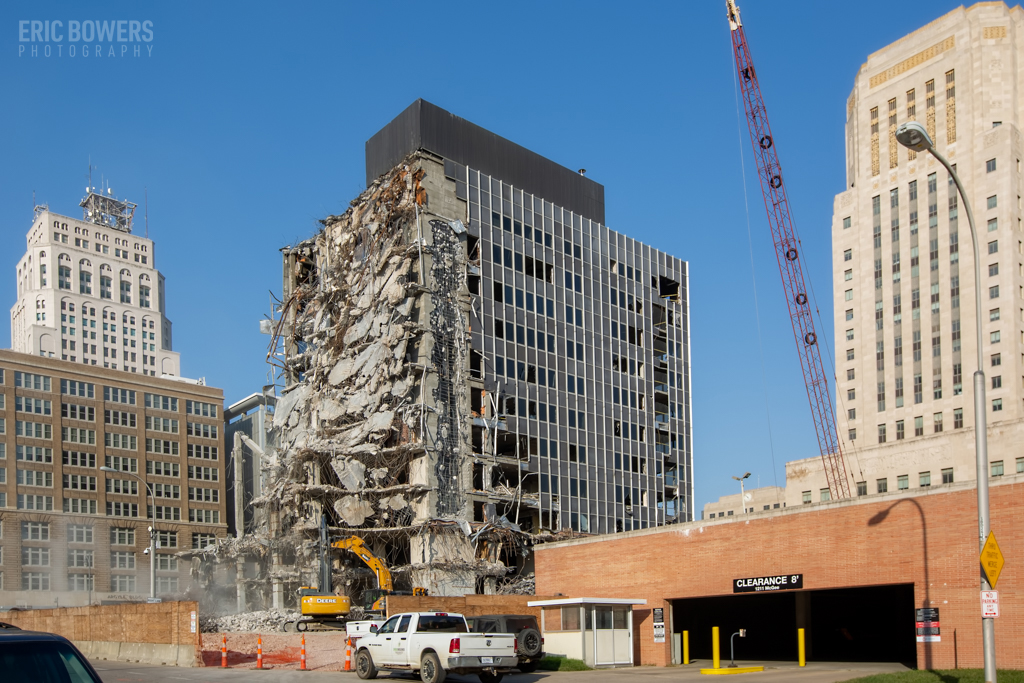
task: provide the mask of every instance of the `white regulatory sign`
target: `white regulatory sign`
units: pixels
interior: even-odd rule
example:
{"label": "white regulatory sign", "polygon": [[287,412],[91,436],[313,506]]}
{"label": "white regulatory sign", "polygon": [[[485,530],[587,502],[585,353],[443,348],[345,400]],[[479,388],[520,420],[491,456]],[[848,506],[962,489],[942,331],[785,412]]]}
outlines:
{"label": "white regulatory sign", "polygon": [[982,614],[983,618],[997,618],[999,615],[999,608],[998,591],[981,591],[982,609]]}

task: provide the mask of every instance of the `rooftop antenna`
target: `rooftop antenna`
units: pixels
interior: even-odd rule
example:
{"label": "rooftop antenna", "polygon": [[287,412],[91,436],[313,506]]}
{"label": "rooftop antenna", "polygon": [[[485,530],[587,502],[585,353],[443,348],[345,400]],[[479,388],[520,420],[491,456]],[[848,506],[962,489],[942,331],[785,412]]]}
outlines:
{"label": "rooftop antenna", "polygon": [[88,165],[88,191],[92,191],[92,173],[91,156],[90,154]]}
{"label": "rooftop antenna", "polygon": [[148,186],[144,187],[145,207],[145,236],[148,240]]}

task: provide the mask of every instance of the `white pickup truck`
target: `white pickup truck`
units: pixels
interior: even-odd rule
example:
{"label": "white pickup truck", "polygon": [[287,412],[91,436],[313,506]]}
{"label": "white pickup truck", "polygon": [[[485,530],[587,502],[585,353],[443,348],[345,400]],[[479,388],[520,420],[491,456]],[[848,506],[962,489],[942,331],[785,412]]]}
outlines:
{"label": "white pickup truck", "polygon": [[517,645],[515,636],[511,634],[470,633],[464,615],[440,612],[400,613],[391,617],[379,628],[356,642],[355,668],[360,679],[374,679],[380,669],[418,672],[423,683],[442,683],[448,673],[464,674],[477,673],[482,683],[498,683],[517,663]]}

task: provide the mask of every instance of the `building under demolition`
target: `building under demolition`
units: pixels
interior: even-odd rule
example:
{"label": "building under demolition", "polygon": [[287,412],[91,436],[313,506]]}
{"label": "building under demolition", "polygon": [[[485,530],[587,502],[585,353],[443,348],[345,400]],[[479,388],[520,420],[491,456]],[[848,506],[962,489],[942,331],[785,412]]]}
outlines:
{"label": "building under demolition", "polygon": [[[268,360],[278,367],[282,385],[263,463],[264,495],[254,501],[262,527],[238,540],[239,550],[260,556],[251,583],[271,579],[274,607],[288,604],[294,587],[316,584],[318,521],[326,514],[332,537],[358,536],[392,569],[397,591],[423,587],[437,596],[512,590],[532,571],[531,546],[538,541],[575,534],[611,533],[693,519],[687,264],[604,227],[603,186],[420,99],[367,142],[367,188],[344,214],[323,219],[319,234],[283,250],[284,280]],[[332,557],[334,589],[354,596],[374,578],[356,557]]]}

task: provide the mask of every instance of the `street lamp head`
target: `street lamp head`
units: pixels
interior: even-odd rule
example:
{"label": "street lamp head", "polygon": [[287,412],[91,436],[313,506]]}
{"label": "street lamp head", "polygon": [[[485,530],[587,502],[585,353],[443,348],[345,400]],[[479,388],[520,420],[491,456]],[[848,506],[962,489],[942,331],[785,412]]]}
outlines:
{"label": "street lamp head", "polygon": [[925,127],[916,121],[910,121],[902,124],[897,128],[895,135],[897,140],[901,145],[917,152],[923,152],[933,148],[933,143]]}
{"label": "street lamp head", "polygon": [[750,477],[751,473],[750,472],[746,472],[745,474],[740,477],[734,476],[732,476],[733,479],[738,481],[742,481]]}
{"label": "street lamp head", "polygon": [[116,473],[119,471],[115,469],[110,467],[102,466],[99,469],[104,472]]}

